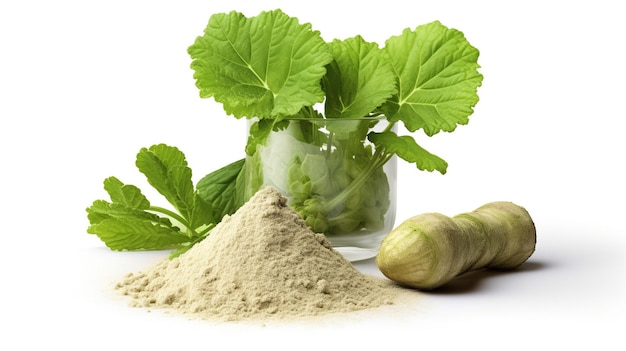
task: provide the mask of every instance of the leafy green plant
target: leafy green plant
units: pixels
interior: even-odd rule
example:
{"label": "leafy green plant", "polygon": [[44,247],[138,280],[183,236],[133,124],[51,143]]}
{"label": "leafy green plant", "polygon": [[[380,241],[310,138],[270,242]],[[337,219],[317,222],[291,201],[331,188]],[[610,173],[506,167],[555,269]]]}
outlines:
{"label": "leafy green plant", "polygon": [[[313,229],[330,235],[351,232],[364,226],[374,218],[382,219],[389,203],[388,195],[377,189],[389,189],[381,167],[394,155],[416,165],[418,169],[446,173],[448,164],[445,160],[421,147],[411,135],[397,135],[395,125],[401,122],[410,133],[421,130],[429,137],[442,131],[451,132],[460,124],[466,124],[478,99],[476,92],[483,79],[478,70],[478,50],[471,46],[460,31],[448,28],[437,21],[419,26],[415,30],[405,29],[400,35],[390,37],[382,48],[360,36],[325,43],[317,31],[277,9],[248,18],[237,12],[212,15],[202,37],[198,37],[188,51],[193,60],[191,65],[202,98],[212,97],[223,105],[226,112],[237,118],[256,119],[250,129],[246,151],[248,158],[248,169],[247,197],[252,195],[268,177],[276,179],[284,176],[261,171],[260,152],[270,146],[267,139],[273,132],[290,131],[295,141],[284,146],[296,151],[299,147],[296,142],[307,142],[320,148],[297,156],[272,169],[288,173],[289,183],[280,189],[289,192],[290,203],[305,219]],[[352,119],[368,117],[373,123],[324,124],[330,136],[315,132],[315,119]],[[375,123],[381,116],[391,122],[384,131],[374,131]],[[287,124],[295,119],[311,119],[311,124],[298,122],[302,131],[289,129]],[[367,200],[377,200],[376,207],[368,206]],[[337,191],[333,191],[340,182],[347,183]],[[323,113],[316,110],[317,105],[323,105]],[[327,145],[322,140],[332,140],[332,145]]]}
{"label": "leafy green plant", "polygon": [[197,242],[201,241],[224,215],[233,213],[240,206],[231,200],[233,179],[242,167],[242,161],[233,163],[214,172],[200,181],[196,190],[192,183],[192,172],[183,153],[178,148],[162,144],[140,149],[136,159],[136,166],[146,177],[147,181],[172,205],[173,209],[153,206],[139,188],[133,185],[125,184],[115,177],[109,177],[104,180],[104,187],[111,200],[96,200],[87,210],[90,225],[86,232],[97,235],[112,250],[154,250],[178,248],[172,252],[172,257],[179,255]]}
{"label": "leafy green plant", "polygon": [[[421,130],[429,137],[441,131],[453,132],[458,125],[466,124],[478,100],[477,89],[481,84],[483,76],[478,71],[478,50],[469,44],[462,32],[446,27],[438,21],[422,25],[413,30],[405,29],[400,35],[389,37],[382,49],[375,43],[366,42],[361,36],[325,43],[318,32],[311,29],[310,24],[300,24],[280,10],[273,10],[248,18],[237,12],[213,14],[204,32],[188,50],[192,60],[191,66],[202,98],[212,97],[223,105],[226,112],[236,117],[267,119],[277,122],[287,117],[334,118],[347,118],[384,115],[392,122],[402,122],[410,132]],[[415,142],[407,142],[407,138],[394,138],[387,132],[387,136],[370,138],[375,140],[375,144],[389,150],[423,170],[436,170],[444,174],[448,165],[432,153],[427,153]],[[273,123],[259,125],[259,133],[267,134]],[[312,106],[324,102],[324,114],[318,113]]]}
{"label": "leafy green plant", "polygon": [[[245,150],[246,157],[223,167],[201,179],[194,188],[191,179],[191,171],[182,152],[175,147],[159,144],[138,152],[136,165],[150,183],[174,208],[169,209],[153,206],[136,186],[125,184],[114,177],[107,178],[103,185],[111,200],[97,200],[87,209],[89,222],[88,232],[96,235],[113,250],[142,250],[176,248],[172,256],[178,255],[205,237],[224,215],[234,213],[263,183],[264,175],[259,166],[260,156],[274,131],[289,130],[290,120],[295,118],[309,120],[291,134],[298,141],[319,147],[317,152],[308,152],[286,166],[289,171],[288,188],[293,197],[292,204],[315,230],[350,231],[366,222],[376,222],[388,207],[387,180],[382,168],[394,154],[422,170],[446,173],[447,162],[421,147],[412,135],[398,135],[396,126],[402,124],[411,133],[421,130],[429,137],[441,132],[453,132],[458,125],[466,124],[478,100],[477,91],[483,77],[478,71],[478,50],[470,45],[460,31],[448,28],[437,21],[409,29],[386,40],[383,47],[357,36],[343,40],[324,41],[319,32],[278,10],[264,12],[249,18],[236,11],[212,15],[204,31],[188,49],[196,85],[202,98],[211,98],[222,104],[227,114],[252,121]],[[366,122],[328,128],[323,139],[315,122],[322,120],[347,120],[366,117]],[[383,131],[374,131],[374,127],[382,117],[390,123]]]}

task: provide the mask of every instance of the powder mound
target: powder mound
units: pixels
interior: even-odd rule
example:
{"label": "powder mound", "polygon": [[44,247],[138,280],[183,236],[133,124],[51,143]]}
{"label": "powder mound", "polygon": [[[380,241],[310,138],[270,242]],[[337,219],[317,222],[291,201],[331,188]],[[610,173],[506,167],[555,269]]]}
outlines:
{"label": "powder mound", "polygon": [[132,298],[131,305],[136,307],[167,308],[201,319],[238,320],[275,317],[280,318],[303,317],[331,313],[355,311],[393,303],[396,288],[384,280],[361,273],[337,251],[332,248],[324,236],[310,230],[299,215],[287,205],[287,199],[272,187],[265,187],[260,190],[232,216],[227,216],[215,227],[207,238],[174,260],[165,259],[147,271],[128,275],[116,286],[122,293]]}

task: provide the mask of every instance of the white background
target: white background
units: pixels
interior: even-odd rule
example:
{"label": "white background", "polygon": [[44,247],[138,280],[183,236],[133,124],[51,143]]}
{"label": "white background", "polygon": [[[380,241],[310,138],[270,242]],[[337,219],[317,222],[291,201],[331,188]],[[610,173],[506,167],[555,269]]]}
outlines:
{"label": "white background", "polygon": [[[0,7],[0,201],[2,208],[0,271],[0,341],[14,349],[201,349],[249,347],[356,349],[405,347],[412,349],[569,349],[615,350],[624,347],[625,298],[624,155],[623,125],[625,84],[623,11],[617,9],[618,1],[381,1],[377,2],[327,1],[3,1]],[[215,101],[198,98],[186,49],[203,30],[211,14],[236,10],[250,16],[276,7],[313,25],[326,40],[343,39],[359,34],[382,45],[386,37],[434,20],[462,31],[479,50],[484,82],[479,91],[480,100],[468,125],[432,138],[415,135],[421,144],[450,163],[446,176],[419,171],[399,161],[398,222],[418,213],[434,211],[452,215],[494,200],[513,201],[529,209],[538,229],[537,251],[519,271],[503,274],[484,272],[463,277],[441,291],[424,294],[424,299],[401,315],[367,314],[328,323],[267,326],[198,322],[129,307],[111,289],[124,273],[144,269],[166,256],[166,252],[121,253],[109,251],[95,236],[88,235],[85,209],[93,200],[105,197],[101,180],[112,175],[148,190],[148,185],[134,166],[135,153],[142,147],[162,142],[180,147],[186,154],[196,179],[242,156],[245,139],[244,122],[225,115]],[[371,261],[356,265],[365,272],[379,274]]]}

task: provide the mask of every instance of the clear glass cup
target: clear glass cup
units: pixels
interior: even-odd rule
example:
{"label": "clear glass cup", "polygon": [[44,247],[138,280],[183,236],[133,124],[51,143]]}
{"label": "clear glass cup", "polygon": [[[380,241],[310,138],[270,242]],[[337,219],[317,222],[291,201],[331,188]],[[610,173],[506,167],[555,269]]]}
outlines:
{"label": "clear glass cup", "polygon": [[376,256],[383,237],[393,228],[396,212],[396,195],[397,163],[395,155],[391,157],[377,150],[367,139],[367,132],[389,130],[389,123],[385,117],[366,117],[350,119],[303,118],[285,119],[275,124],[264,133],[259,131],[263,129],[258,121],[252,120],[248,121],[248,138],[257,138],[253,148],[248,147],[245,168],[246,197],[250,197],[261,187],[267,185],[275,187],[288,199],[288,204],[298,212],[313,231],[325,234],[334,248],[351,261],[362,260]]}

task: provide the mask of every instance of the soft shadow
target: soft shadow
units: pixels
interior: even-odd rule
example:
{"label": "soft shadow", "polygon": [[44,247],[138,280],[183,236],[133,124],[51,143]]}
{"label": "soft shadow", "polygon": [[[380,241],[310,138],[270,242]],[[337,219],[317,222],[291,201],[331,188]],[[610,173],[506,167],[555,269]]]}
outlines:
{"label": "soft shadow", "polygon": [[546,263],[534,261],[530,261],[523,264],[515,269],[511,270],[482,269],[465,273],[455,278],[446,284],[436,289],[423,291],[432,294],[447,295],[456,294],[462,294],[469,293],[481,290],[486,280],[506,275],[519,274],[544,269],[549,266]]}
{"label": "soft shadow", "polygon": [[367,266],[376,265],[375,261],[375,257],[371,257],[373,258],[361,259],[363,260],[357,260],[351,261],[352,264],[356,266]]}
{"label": "soft shadow", "polygon": [[[430,290],[425,290],[415,289],[426,293],[443,295],[450,294],[461,294],[479,291],[484,288],[484,284],[486,280],[506,275],[519,274],[545,269],[551,265],[545,262],[533,261],[527,261],[518,267],[512,270],[482,269],[465,273],[455,278],[441,287]],[[380,274],[375,262],[375,258],[369,258],[369,259],[351,262],[357,269],[365,273],[374,274]]]}
{"label": "soft shadow", "polygon": [[[510,270],[482,269],[465,273],[455,278],[446,284],[438,288],[430,290],[415,289],[411,287],[406,287],[435,295],[442,295],[463,294],[475,292],[485,288],[485,282],[490,279],[495,279],[500,276],[519,274],[541,270],[545,269],[551,265],[550,263],[531,260],[525,262],[517,268]],[[378,269],[375,262],[375,258],[369,258],[369,259],[351,262],[357,269],[364,273],[384,276]]]}

